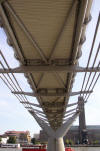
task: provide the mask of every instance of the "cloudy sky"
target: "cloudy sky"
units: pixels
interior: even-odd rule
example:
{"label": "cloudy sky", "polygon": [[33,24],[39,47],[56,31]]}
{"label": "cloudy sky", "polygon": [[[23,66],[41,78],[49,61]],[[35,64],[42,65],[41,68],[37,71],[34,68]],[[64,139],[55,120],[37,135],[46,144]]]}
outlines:
{"label": "cloudy sky", "polygon": [[[38,133],[40,130],[40,128],[34,119],[23,106],[23,105],[19,103],[19,102],[14,95],[12,95],[10,91],[7,87],[2,81],[0,78],[0,134],[1,134],[8,130],[28,130],[31,132],[31,136],[34,133]],[[86,116],[86,121],[87,125],[100,125],[100,79],[99,79],[97,84],[92,95],[90,96],[88,101],[85,106]],[[86,41],[83,46],[82,49],[82,56],[79,61],[80,66],[86,66],[87,58],[88,57],[91,46],[91,43],[93,39],[94,30],[96,25],[96,23],[100,9],[100,1],[98,0],[94,0],[91,11],[92,19],[92,21],[88,24],[86,32]],[[10,62],[10,67],[13,67],[18,66],[18,62],[15,59],[13,55],[13,49],[7,45],[5,32],[4,32],[2,28],[0,28],[0,49],[3,53],[8,62],[9,64]],[[17,73],[16,75],[17,79],[22,87],[24,91],[31,91],[29,85],[28,85],[26,80],[22,74],[18,75]],[[74,91],[79,91],[82,83],[81,83],[83,76],[83,74],[79,73],[81,74],[77,74],[74,85],[73,90]],[[98,44],[100,40],[100,28],[99,26],[99,31],[97,37],[95,45],[93,57],[97,48]],[[77,97],[71,97],[70,99],[70,103],[71,102],[77,101]],[[34,98],[30,97],[27,98],[31,101],[37,102],[36,101]],[[78,118],[75,123],[74,121],[74,124],[78,124]],[[100,54],[98,57],[99,60],[100,56]],[[1,58],[0,56],[0,60],[2,60]]]}

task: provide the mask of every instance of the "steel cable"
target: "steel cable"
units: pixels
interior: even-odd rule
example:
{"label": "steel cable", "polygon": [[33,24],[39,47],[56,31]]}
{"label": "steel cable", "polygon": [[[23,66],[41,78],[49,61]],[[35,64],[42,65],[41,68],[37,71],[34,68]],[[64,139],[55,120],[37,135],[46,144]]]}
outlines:
{"label": "steel cable", "polygon": [[[89,90],[92,85],[96,75],[96,71],[91,81],[90,85],[88,89]],[[100,72],[98,76],[99,77],[97,77],[91,90],[93,90],[95,85],[96,85],[97,82],[99,78],[100,74]],[[90,95],[89,93],[87,98],[85,97],[84,101],[86,98],[86,103]],[[100,61],[98,64],[98,68],[100,65]]]}
{"label": "steel cable", "polygon": [[[87,65],[87,69],[88,68],[92,54],[95,42],[97,33],[99,27],[100,19],[100,15],[99,13],[98,20],[96,25],[95,34],[94,35],[92,44],[90,52],[88,61]],[[82,91],[85,83],[87,72],[85,72],[85,73],[82,85],[81,91]],[[81,94],[80,93],[80,95],[81,95]]]}
{"label": "steel cable", "polygon": [[[22,89],[19,84],[13,73],[11,73],[14,79],[17,84],[17,85],[21,91],[22,93]],[[9,70],[10,68],[4,56],[0,50],[0,53],[8,68]],[[24,97],[26,100],[27,101],[28,101],[25,95],[24,96]],[[23,95],[22,96],[23,98]]]}
{"label": "steel cable", "polygon": [[[99,51],[100,47],[100,42],[96,53],[92,67],[93,68],[96,62]],[[84,91],[86,91],[88,84],[89,83],[92,72],[90,72],[88,78]],[[88,95],[87,94],[83,94],[83,96],[84,98],[84,95]]]}
{"label": "steel cable", "polygon": [[[14,81],[11,78],[9,74],[7,74],[8,75],[8,78],[2,73],[3,77],[6,79],[7,82],[6,83],[7,86],[8,86],[8,82],[10,86],[8,88],[10,88],[11,92],[13,88],[13,91],[16,91],[16,89],[18,90],[17,86],[15,85]],[[8,68],[10,69],[8,63],[6,61],[2,53],[0,52],[0,54],[2,54],[1,56],[3,56],[3,58]],[[28,102],[28,100],[25,99],[22,95],[18,95],[22,101],[22,98],[24,99],[24,102]],[[1,65],[5,71],[5,68],[4,65],[2,64],[2,62],[0,62]],[[29,104],[25,104],[26,106],[31,106]],[[15,76],[13,75],[14,79],[16,79]],[[18,83],[19,88],[22,90]],[[11,80],[9,81],[8,78]],[[12,85],[12,84],[14,84]],[[4,81],[4,80],[3,80]],[[11,83],[12,82],[12,83]],[[22,97],[22,98],[21,97]]]}

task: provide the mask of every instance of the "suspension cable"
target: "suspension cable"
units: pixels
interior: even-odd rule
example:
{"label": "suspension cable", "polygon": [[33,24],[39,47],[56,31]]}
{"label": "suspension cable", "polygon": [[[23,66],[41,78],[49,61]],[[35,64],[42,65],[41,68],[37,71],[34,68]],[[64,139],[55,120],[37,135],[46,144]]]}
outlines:
{"label": "suspension cable", "polygon": [[[99,27],[100,19],[100,15],[99,13],[98,20],[96,25],[95,34],[94,35],[92,44],[90,52],[88,61],[87,65],[87,69],[88,68],[92,54],[95,42],[97,33]],[[81,91],[82,91],[85,83],[87,72],[85,72],[85,73],[82,85]],[[80,93],[80,95],[81,95],[81,94]]]}

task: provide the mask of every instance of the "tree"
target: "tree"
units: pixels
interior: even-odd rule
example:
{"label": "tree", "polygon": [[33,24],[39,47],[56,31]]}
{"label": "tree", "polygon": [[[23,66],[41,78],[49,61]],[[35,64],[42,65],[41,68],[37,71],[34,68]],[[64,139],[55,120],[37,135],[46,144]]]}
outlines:
{"label": "tree", "polygon": [[65,143],[68,145],[73,145],[74,144],[73,140],[69,139],[71,140],[67,139],[66,138]]}
{"label": "tree", "polygon": [[69,140],[67,139],[66,138],[65,142],[68,146],[69,144]]}
{"label": "tree", "polygon": [[16,142],[16,137],[14,136],[10,136],[8,140],[7,139],[7,143],[15,144]]}
{"label": "tree", "polygon": [[74,144],[73,140],[70,139],[69,142],[70,145],[73,145]]}
{"label": "tree", "polygon": [[95,145],[99,144],[99,142],[100,141],[96,140],[92,143]]}
{"label": "tree", "polygon": [[40,141],[36,141],[36,144],[41,144]]}
{"label": "tree", "polygon": [[31,141],[33,144],[36,144],[36,139],[34,138],[32,138]]}

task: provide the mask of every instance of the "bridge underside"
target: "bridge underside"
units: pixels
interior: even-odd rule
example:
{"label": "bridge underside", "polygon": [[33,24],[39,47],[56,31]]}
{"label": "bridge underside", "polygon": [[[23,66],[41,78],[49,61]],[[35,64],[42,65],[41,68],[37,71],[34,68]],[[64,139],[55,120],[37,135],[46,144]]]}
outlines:
{"label": "bridge underside", "polygon": [[[32,93],[28,92],[24,92],[21,90],[12,90],[15,95],[19,94],[32,96],[37,98],[39,105],[24,100],[20,101],[28,110],[36,120],[43,129],[45,130],[49,137],[49,146],[48,151],[54,150],[59,151],[64,150],[64,146],[62,140],[62,138],[68,130],[75,119],[79,114],[78,105],[77,103],[69,104],[68,100],[70,96],[74,95],[78,95],[82,93],[92,93],[89,91],[72,92],[73,82],[74,84],[74,78],[78,70],[83,70],[80,68],[78,68],[78,60],[81,55],[81,47],[85,40],[85,30],[87,25],[91,18],[90,11],[92,0],[58,0],[54,1],[46,0],[40,1],[42,0],[2,0],[0,6],[0,25],[4,28],[7,35],[7,41],[14,49],[16,59],[20,61],[20,66],[17,71],[13,71],[17,69],[12,69],[12,70],[8,67],[7,73],[17,73],[19,69],[25,76],[32,90]],[[66,111],[67,108],[76,105],[74,109]],[[51,150],[51,144],[54,144],[54,146]],[[34,109],[34,106],[40,108],[38,109]],[[42,111],[38,110],[42,107]],[[68,117],[66,121],[64,117]],[[0,72],[4,73],[1,69]],[[3,58],[3,54],[1,53],[1,54]]]}

